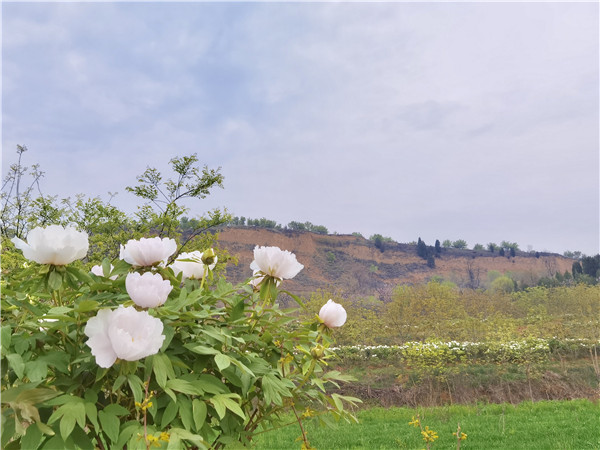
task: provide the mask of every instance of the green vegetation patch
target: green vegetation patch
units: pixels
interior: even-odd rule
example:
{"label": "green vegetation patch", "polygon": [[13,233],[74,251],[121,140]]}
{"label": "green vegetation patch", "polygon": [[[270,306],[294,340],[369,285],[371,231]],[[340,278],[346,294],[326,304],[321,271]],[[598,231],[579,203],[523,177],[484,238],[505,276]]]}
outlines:
{"label": "green vegetation patch", "polygon": [[[307,431],[311,444],[319,449],[421,449],[426,447],[420,428],[408,424],[418,416],[422,425],[436,432],[438,438],[430,445],[432,449],[456,449],[457,440],[453,433],[457,431],[458,423],[467,437],[460,444],[461,449],[600,449],[600,428],[597,421],[600,416],[600,404],[586,400],[561,401],[524,402],[518,405],[502,404],[480,404],[468,406],[461,405],[431,408],[374,408],[358,412],[359,424],[340,423],[336,428],[322,428],[312,422],[308,424]],[[299,443],[294,440],[300,435],[300,431],[285,428],[259,435],[255,443],[255,448],[276,450],[281,449],[299,448]]]}

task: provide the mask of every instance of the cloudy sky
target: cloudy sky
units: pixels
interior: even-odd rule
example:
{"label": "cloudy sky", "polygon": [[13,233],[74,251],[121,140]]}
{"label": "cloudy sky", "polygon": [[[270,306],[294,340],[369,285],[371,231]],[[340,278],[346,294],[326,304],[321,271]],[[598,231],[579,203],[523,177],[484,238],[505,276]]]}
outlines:
{"label": "cloudy sky", "polygon": [[593,3],[13,3],[2,2],[2,143],[3,175],[14,160],[17,144],[28,146],[27,163],[38,162],[45,173],[43,192],[64,197],[82,193],[108,200],[108,191],[119,193],[112,202],[132,214],[140,202],[124,189],[150,165],[169,175],[168,160],[196,152],[202,164],[221,169],[226,184],[204,200],[189,203],[191,218],[219,206],[236,215],[255,218],[266,217],[284,225],[292,221],[309,221],[340,233],[383,234],[399,242],[465,239],[469,245],[507,240],[518,243],[523,250],[599,252],[599,4]]}

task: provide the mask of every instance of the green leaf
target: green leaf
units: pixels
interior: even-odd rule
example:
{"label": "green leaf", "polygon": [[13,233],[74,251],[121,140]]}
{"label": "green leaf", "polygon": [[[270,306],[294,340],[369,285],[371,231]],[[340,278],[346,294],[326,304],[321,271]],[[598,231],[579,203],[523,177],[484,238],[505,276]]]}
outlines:
{"label": "green leaf", "polygon": [[39,427],[32,425],[28,426],[25,434],[22,438],[20,444],[22,449],[37,449],[43,438],[43,434]]}
{"label": "green leaf", "polygon": [[36,426],[45,434],[50,436],[54,436],[55,434],[54,430],[50,427],[42,422],[36,422]]}
{"label": "green leaf", "polygon": [[142,390],[143,382],[138,376],[130,373],[127,377],[128,383],[131,389],[134,396],[134,401],[141,402],[143,398]]}
{"label": "green leaf", "polygon": [[21,402],[33,404],[33,405],[44,402],[57,396],[61,393],[51,389],[41,388],[36,388],[34,389],[30,389],[20,393],[16,399],[17,402]]}
{"label": "green leaf", "polygon": [[171,428],[170,432],[171,436],[166,450],[172,449],[177,450],[182,448],[180,441],[182,439],[192,442],[196,446],[201,449],[209,449],[209,444],[200,436],[194,434],[184,429],[175,427],[177,428]]}
{"label": "green leaf", "polygon": [[118,417],[107,413],[102,409],[98,414],[99,419],[102,430],[110,438],[113,443],[118,440],[119,432],[119,426],[120,422]]}
{"label": "green leaf", "polygon": [[179,379],[170,380],[166,383],[166,387],[178,392],[191,395],[201,395],[205,392],[197,387],[198,386],[188,381]]}
{"label": "green leaf", "polygon": [[179,407],[177,403],[171,402],[169,402],[166,407],[161,420],[161,427],[162,429],[166,429],[167,427],[176,416]]}
{"label": "green leaf", "polygon": [[233,400],[232,397],[238,397],[237,394],[217,394],[209,400],[212,403],[220,418],[223,419],[225,415],[225,409],[229,410],[240,417],[245,420],[246,416],[238,403]]}
{"label": "green leaf", "polygon": [[124,375],[119,375],[115,380],[113,384],[112,391],[115,392],[118,390],[127,379],[128,378]]}
{"label": "green leaf", "polygon": [[[48,287],[52,290],[56,291],[60,289],[62,287],[63,279],[61,274],[54,270],[49,272],[48,281]],[[64,436],[63,439],[65,439]]]}
{"label": "green leaf", "polygon": [[96,429],[100,428],[99,426],[97,417],[98,415],[97,409],[94,403],[88,402],[87,401],[84,405],[85,411],[87,416]]}
{"label": "green leaf", "polygon": [[282,397],[291,397],[292,395],[291,390],[296,386],[290,380],[284,379],[280,379],[271,374],[267,374],[262,377],[262,386],[267,404],[272,403],[281,406],[283,405]]}
{"label": "green leaf", "polygon": [[205,402],[195,398],[192,402],[192,406],[194,423],[196,427],[196,431],[199,433],[205,422],[207,414],[207,407]]}
{"label": "green leaf", "polygon": [[103,410],[106,413],[111,415],[120,416],[127,415],[130,413],[127,409],[120,405],[115,403],[116,404],[111,404],[106,406]]}
{"label": "green leaf", "polygon": [[3,353],[7,352],[10,346],[11,342],[12,334],[12,330],[10,325],[5,325],[0,328],[0,341]]}
{"label": "green leaf", "polygon": [[46,378],[48,371],[46,362],[39,360],[33,360],[35,361],[30,361],[25,364],[25,372],[28,378],[33,382],[40,381]]}
{"label": "green leaf", "polygon": [[19,379],[22,379],[24,374],[25,365],[22,358],[20,354],[10,354],[6,355],[9,365],[12,368]]}
{"label": "green leaf", "polygon": [[[75,426],[76,420],[75,416],[70,410],[66,410],[63,415],[61,419],[59,428],[60,430],[60,434],[63,440],[67,440],[72,431]],[[67,406],[66,404],[62,407]]]}
{"label": "green leaf", "polygon": [[231,362],[229,357],[221,353],[215,355],[214,359],[216,364],[219,369],[219,371],[223,371],[225,369],[230,366]]}
{"label": "green leaf", "polygon": [[228,392],[226,385],[220,380],[214,376],[209,374],[202,374],[198,377],[198,381],[193,383],[198,387],[207,393],[215,394],[224,393]]}
{"label": "green leaf", "polygon": [[156,380],[160,387],[164,388],[166,385],[168,375],[170,378],[175,378],[171,362],[167,355],[160,353],[153,356],[153,370],[156,376]]}
{"label": "green leaf", "polygon": [[183,426],[188,430],[193,430],[193,420],[192,403],[190,399],[184,396],[178,396],[179,411],[179,415],[181,419]]}
{"label": "green leaf", "polygon": [[72,275],[79,280],[87,284],[91,284],[94,283],[93,279],[90,274],[72,266],[65,266],[67,272],[71,275]]}
{"label": "green leaf", "polygon": [[242,317],[244,313],[245,307],[244,299],[242,297],[237,303],[232,306],[230,314],[230,321],[234,321]]}
{"label": "green leaf", "polygon": [[216,411],[220,419],[224,419],[226,412],[226,406],[221,397],[217,394],[212,398],[208,400],[212,404]]}
{"label": "green leaf", "polygon": [[75,307],[75,311],[82,313],[92,311],[97,309],[100,303],[94,300],[86,299],[84,300],[80,300]]}
{"label": "green leaf", "polygon": [[219,351],[213,348],[200,345],[193,345],[186,344],[185,347],[195,353],[197,353],[203,355],[216,355],[220,353]]}

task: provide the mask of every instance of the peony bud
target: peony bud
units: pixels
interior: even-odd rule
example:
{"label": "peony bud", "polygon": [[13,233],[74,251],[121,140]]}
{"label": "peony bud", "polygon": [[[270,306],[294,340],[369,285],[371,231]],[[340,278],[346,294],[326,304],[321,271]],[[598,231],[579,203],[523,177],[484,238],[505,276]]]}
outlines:
{"label": "peony bud", "polygon": [[214,251],[215,250],[211,248],[203,252],[202,257],[202,263],[209,266],[214,263],[216,263],[216,256]]}
{"label": "peony bud", "polygon": [[320,310],[318,316],[328,328],[341,327],[345,323],[347,318],[347,314],[343,306],[337,303],[330,299]]}

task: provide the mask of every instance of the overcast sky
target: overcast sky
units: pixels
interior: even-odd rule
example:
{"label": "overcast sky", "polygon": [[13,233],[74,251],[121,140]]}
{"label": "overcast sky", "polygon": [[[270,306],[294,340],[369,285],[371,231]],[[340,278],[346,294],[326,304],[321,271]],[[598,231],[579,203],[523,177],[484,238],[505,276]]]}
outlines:
{"label": "overcast sky", "polygon": [[465,239],[470,245],[508,240],[527,250],[599,252],[599,4],[591,3],[13,3],[2,2],[2,127],[3,175],[14,160],[17,143],[28,147],[26,163],[39,162],[44,173],[43,192],[64,197],[82,193],[108,200],[108,191],[119,193],[112,202],[132,214],[140,202],[124,189],[150,165],[169,175],[168,160],[196,152],[202,164],[221,169],[226,189],[217,189],[207,199],[190,202],[190,218],[216,207],[226,208],[236,216],[265,217],[285,225],[291,221],[308,221],[340,233],[382,234],[399,242]]}

